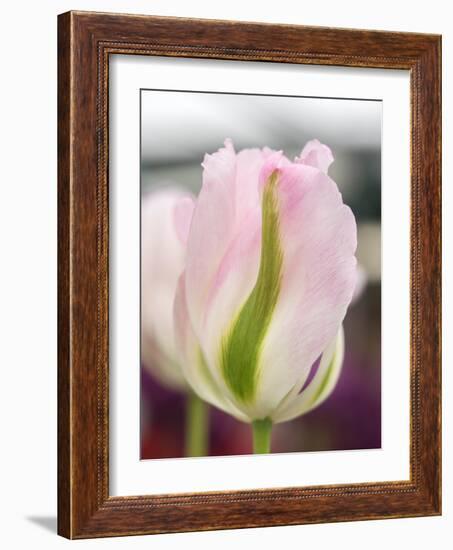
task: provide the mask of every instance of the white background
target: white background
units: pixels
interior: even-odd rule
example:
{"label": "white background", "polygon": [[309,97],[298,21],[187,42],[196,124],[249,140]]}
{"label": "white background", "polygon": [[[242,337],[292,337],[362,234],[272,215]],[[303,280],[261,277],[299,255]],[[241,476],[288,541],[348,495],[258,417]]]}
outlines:
{"label": "white background", "polygon": [[[69,9],[75,9],[250,20],[317,25],[443,33],[444,109],[443,143],[445,152],[452,150],[453,122],[451,107],[453,68],[453,30],[447,2],[434,0],[430,2],[382,0],[378,3],[327,0],[303,3],[285,0],[274,3],[234,1],[223,3],[174,0],[152,1],[69,1],[10,2],[2,6],[2,84],[0,88],[1,170],[0,228],[2,269],[0,273],[1,365],[4,374],[0,388],[1,449],[0,454],[0,495],[1,541],[4,548],[59,548],[63,546],[133,548],[171,548],[183,545],[187,548],[228,548],[233,545],[271,547],[293,544],[305,548],[312,546],[355,549],[409,546],[413,549],[450,548],[447,535],[453,525],[453,485],[451,439],[453,400],[445,398],[453,392],[453,376],[449,367],[452,361],[451,309],[452,252],[451,234],[453,214],[451,210],[452,186],[445,185],[444,192],[444,389],[444,513],[443,517],[335,524],[99,540],[71,543],[55,536],[56,494],[56,158],[56,14]],[[453,181],[452,162],[444,153],[444,182]]]}

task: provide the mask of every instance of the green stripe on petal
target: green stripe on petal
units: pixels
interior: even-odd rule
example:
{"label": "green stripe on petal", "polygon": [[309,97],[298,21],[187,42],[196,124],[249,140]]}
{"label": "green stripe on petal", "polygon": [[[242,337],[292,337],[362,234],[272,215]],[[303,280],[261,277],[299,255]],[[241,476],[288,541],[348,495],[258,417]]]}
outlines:
{"label": "green stripe on petal", "polygon": [[224,379],[229,387],[238,399],[245,403],[249,402],[253,399],[257,385],[259,370],[259,358],[262,345],[273,315],[280,294],[283,259],[283,253],[280,242],[279,229],[279,218],[277,189],[278,181],[278,172],[274,171],[269,177],[263,190],[262,207],[262,228],[261,257],[258,276],[254,288],[221,343],[221,363]]}

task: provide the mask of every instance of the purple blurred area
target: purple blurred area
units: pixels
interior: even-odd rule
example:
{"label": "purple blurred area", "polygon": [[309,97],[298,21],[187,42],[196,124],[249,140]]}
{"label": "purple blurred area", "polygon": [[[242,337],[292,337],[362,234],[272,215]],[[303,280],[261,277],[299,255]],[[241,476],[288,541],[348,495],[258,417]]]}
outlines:
{"label": "purple blurred area", "polygon": [[[346,344],[344,365],[338,384],[330,397],[316,409],[293,421],[275,425],[272,436],[272,452],[322,451],[381,448],[381,397],[380,352],[381,333],[380,312],[381,297],[380,283],[368,284],[360,299],[350,307],[344,323]],[[147,370],[142,369],[141,399],[142,407],[142,417],[141,426],[142,436],[141,459],[180,457],[184,455],[185,398],[183,394],[166,389],[153,379]],[[251,426],[240,422],[211,406],[210,413],[209,456],[251,454]]]}

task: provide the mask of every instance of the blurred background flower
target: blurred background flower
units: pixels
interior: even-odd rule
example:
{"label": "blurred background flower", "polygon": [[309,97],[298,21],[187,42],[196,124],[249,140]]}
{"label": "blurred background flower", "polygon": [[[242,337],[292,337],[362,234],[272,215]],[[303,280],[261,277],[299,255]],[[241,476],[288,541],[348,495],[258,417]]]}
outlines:
{"label": "blurred background flower", "polygon": [[184,269],[185,245],[178,236],[175,224],[175,210],[180,202],[188,193],[169,185],[150,193],[142,200],[141,211],[141,359],[143,367],[150,370],[153,376],[163,385],[172,389],[186,390],[187,385],[179,364],[179,359],[175,344],[173,321],[173,302],[179,276]]}
{"label": "blurred background flower", "polygon": [[[206,451],[208,415],[208,405],[202,401],[191,390],[182,371],[179,352],[176,346],[173,315],[175,294],[178,281],[185,266],[187,236],[193,209],[194,197],[189,193],[171,185],[165,185],[147,194],[142,201],[141,208],[141,365],[163,387],[184,394],[186,402],[184,442],[186,456],[203,456]],[[142,415],[141,422],[154,422],[149,416]]]}
{"label": "blurred background flower", "polygon": [[[357,256],[361,269],[362,288],[349,308],[344,324],[346,343],[344,366],[338,383],[331,397],[319,407],[303,417],[276,426],[273,433],[272,450],[278,452],[378,448],[381,443],[380,325],[381,312],[380,225],[381,191],[381,102],[372,101],[259,96],[182,92],[142,91],[142,196],[165,186],[161,182],[172,181],[185,190],[197,194],[201,185],[201,162],[205,153],[217,150],[227,135],[233,139],[237,149],[268,146],[283,151],[289,158],[298,155],[302,144],[315,137],[330,146],[336,161],[329,167],[329,174],[337,182],[345,203],[352,208],[358,224],[358,245]],[[185,410],[183,397],[153,375],[153,369],[142,368],[141,401],[142,458],[184,457],[184,438]],[[242,454],[251,452],[250,427],[217,410],[212,409],[208,455]]]}

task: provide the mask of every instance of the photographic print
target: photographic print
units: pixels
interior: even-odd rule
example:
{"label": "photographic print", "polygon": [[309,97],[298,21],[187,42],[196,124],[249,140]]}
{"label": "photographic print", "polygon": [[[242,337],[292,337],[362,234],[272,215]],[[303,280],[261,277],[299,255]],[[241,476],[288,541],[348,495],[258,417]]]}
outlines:
{"label": "photographic print", "polygon": [[141,459],[367,449],[381,448],[381,100],[259,95],[142,89],[140,93],[141,131]]}
{"label": "photographic print", "polygon": [[441,41],[440,35],[84,12],[67,12],[58,19],[58,532],[69,539],[438,515],[441,511]]}

